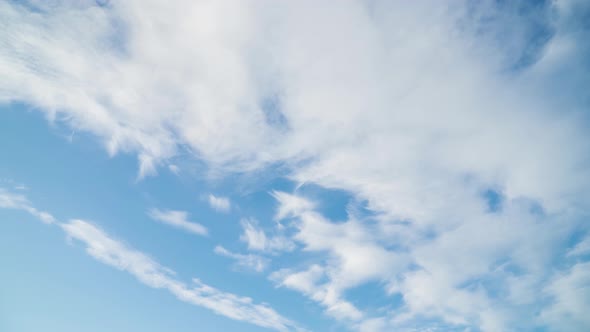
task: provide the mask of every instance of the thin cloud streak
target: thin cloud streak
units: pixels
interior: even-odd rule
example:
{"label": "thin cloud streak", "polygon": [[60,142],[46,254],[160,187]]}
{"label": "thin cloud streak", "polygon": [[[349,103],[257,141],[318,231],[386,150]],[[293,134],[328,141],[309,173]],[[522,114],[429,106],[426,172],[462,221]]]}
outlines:
{"label": "thin cloud streak", "polygon": [[148,215],[154,220],[191,233],[198,235],[205,236],[209,234],[206,227],[198,223],[188,220],[188,213],[184,211],[172,210],[162,210],[153,208],[148,211]]}
{"label": "thin cloud streak", "polygon": [[128,246],[119,241],[114,239],[96,226],[86,221],[80,220],[72,220],[60,226],[70,238],[79,241],[85,245],[87,253],[98,261],[129,273],[146,285],[153,288],[166,289],[180,300],[195,305],[204,307],[229,318],[254,324],[263,327],[273,329],[277,331],[290,331],[298,329],[295,323],[283,317],[266,304],[254,304],[251,298],[237,296],[231,293],[224,292],[210,286],[195,278],[188,284],[182,282],[174,277],[174,271],[162,266],[147,255]]}
{"label": "thin cloud streak", "polygon": [[39,210],[31,205],[27,198],[22,194],[18,193],[13,193],[2,188],[0,188],[0,208],[11,209],[15,209],[24,211],[37,218],[41,221],[46,224],[52,224],[56,222],[56,220],[50,213],[43,211]]}

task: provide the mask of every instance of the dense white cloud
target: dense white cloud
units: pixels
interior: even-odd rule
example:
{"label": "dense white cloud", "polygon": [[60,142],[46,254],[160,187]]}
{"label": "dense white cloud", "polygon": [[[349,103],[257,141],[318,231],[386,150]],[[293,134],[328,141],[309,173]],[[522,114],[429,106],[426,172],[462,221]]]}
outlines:
{"label": "dense white cloud", "polygon": [[149,209],[148,214],[151,218],[155,220],[172,226],[197,235],[207,235],[208,233],[207,229],[202,225],[198,223],[188,220],[188,213],[184,211],[170,210]]}
{"label": "dense white cloud", "polygon": [[[51,119],[61,119],[76,129],[94,133],[112,155],[120,151],[138,154],[141,176],[152,174],[169,158],[178,157],[180,148],[207,163],[213,175],[264,169],[277,162],[292,180],[347,191],[376,215],[375,219],[352,216],[338,225],[314,210],[317,204],[296,195],[274,192],[279,204],[276,219],[293,219],[294,239],[307,251],[328,257],[305,268],[286,267],[272,280],[302,292],[324,305],[329,312],[362,329],[410,328],[420,316],[494,332],[539,320],[533,315],[541,288],[557,297],[554,309],[544,311],[544,322],[554,324],[572,301],[555,294],[582,279],[563,277],[550,286],[556,260],[567,255],[569,233],[589,230],[583,220],[590,205],[590,183],[588,113],[588,46],[578,41],[589,37],[581,17],[590,10],[584,1],[559,1],[522,8],[528,2],[464,1],[445,2],[359,1],[318,2],[230,1],[129,1],[112,1],[106,8],[66,1],[36,12],[15,3],[0,4],[0,101],[22,101],[38,107]],[[404,301],[403,311],[372,318],[343,296],[345,290],[374,280],[386,284],[384,293],[400,293]],[[269,237],[252,222],[245,221],[243,239],[252,250],[280,251]],[[484,193],[492,189],[503,199],[496,211],[491,211]],[[365,257],[373,257],[379,264],[368,264]],[[490,285],[501,286],[495,295]]]}
{"label": "dense white cloud", "polygon": [[[345,188],[367,198],[376,210],[393,210],[406,218],[439,213],[436,200],[470,194],[463,184],[466,175],[473,176],[477,186],[499,181],[509,196],[525,195],[537,198],[550,206],[557,205],[573,191],[586,201],[579,178],[588,179],[587,170],[578,168],[580,153],[588,150],[582,130],[564,109],[558,121],[552,107],[523,86],[532,75],[537,80],[536,66],[516,80],[503,79],[494,57],[503,50],[488,46],[489,56],[480,55],[477,40],[471,33],[480,23],[461,20],[471,12],[459,4],[402,5],[376,1],[370,7],[359,1],[346,1],[335,6],[303,2],[266,6],[262,3],[226,1],[180,1],[163,5],[155,1],[112,2],[109,7],[57,5],[35,14],[22,6],[4,3],[0,12],[4,22],[1,72],[6,79],[0,88],[2,100],[22,100],[39,106],[52,117],[65,118],[78,129],[90,130],[104,140],[110,152],[136,151],[141,162],[141,174],[153,173],[159,161],[175,154],[178,145],[189,146],[208,163],[243,171],[275,161],[314,158],[314,162],[292,174],[296,179]],[[502,57],[518,57],[518,50],[511,50]]]}
{"label": "dense white cloud", "polygon": [[231,208],[231,203],[228,197],[220,197],[210,194],[208,197],[208,202],[211,208],[212,208],[217,211],[222,212],[228,212]]}

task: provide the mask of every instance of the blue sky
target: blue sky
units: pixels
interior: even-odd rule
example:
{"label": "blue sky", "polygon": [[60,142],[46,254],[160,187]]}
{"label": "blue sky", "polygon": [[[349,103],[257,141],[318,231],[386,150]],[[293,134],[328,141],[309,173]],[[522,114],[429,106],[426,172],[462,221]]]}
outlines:
{"label": "blue sky", "polygon": [[0,331],[329,331],[582,331],[590,328],[590,228],[590,130],[590,57],[588,43],[590,6],[584,0],[411,2],[379,1],[298,2],[248,1],[30,1],[8,1],[0,4],[0,254]]}

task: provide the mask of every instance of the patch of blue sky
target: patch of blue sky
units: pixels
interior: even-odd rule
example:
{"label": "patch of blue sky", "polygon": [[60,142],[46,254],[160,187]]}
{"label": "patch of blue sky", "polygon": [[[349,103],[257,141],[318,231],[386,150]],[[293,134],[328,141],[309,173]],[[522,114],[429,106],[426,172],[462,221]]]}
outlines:
{"label": "patch of blue sky", "polygon": [[543,0],[530,1],[526,0],[509,1],[501,0],[491,1],[469,1],[469,14],[462,24],[465,33],[475,33],[479,40],[478,45],[487,49],[489,53],[498,53],[504,70],[508,72],[518,72],[532,65],[542,56],[545,47],[554,34],[554,19],[551,1]]}
{"label": "patch of blue sky", "polygon": [[494,213],[501,212],[505,198],[503,194],[500,190],[491,188],[484,191],[482,195],[487,205],[489,212]]}
{"label": "patch of blue sky", "polygon": [[271,126],[281,131],[285,131],[288,130],[289,126],[288,120],[283,113],[281,107],[282,107],[280,94],[275,93],[263,98],[260,104],[262,110],[265,117],[265,121]]}
{"label": "patch of blue sky", "polygon": [[380,282],[372,281],[374,282],[369,282],[350,289],[345,292],[346,298],[353,303],[357,304],[362,311],[377,316],[383,316],[384,313],[393,310],[401,310],[404,304],[403,296],[399,293],[387,294],[386,290],[386,285]]}

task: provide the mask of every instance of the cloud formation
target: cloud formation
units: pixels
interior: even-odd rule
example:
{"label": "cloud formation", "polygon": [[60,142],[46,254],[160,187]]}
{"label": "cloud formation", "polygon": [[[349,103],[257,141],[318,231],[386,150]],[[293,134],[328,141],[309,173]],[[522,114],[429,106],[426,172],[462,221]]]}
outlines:
{"label": "cloud formation", "polygon": [[242,219],[240,223],[243,231],[240,237],[240,240],[246,243],[249,250],[270,253],[285,251],[290,251],[294,249],[294,243],[289,239],[281,235],[271,236],[267,236],[264,230],[259,227],[257,221],[253,219]]}
{"label": "cloud formation", "polygon": [[44,223],[48,224],[52,224],[56,222],[56,220],[50,213],[43,211],[39,210],[33,206],[23,194],[15,193],[6,190],[0,187],[0,208],[9,209],[13,209],[22,210],[28,213],[42,221]]}
{"label": "cloud formation", "polygon": [[175,278],[175,272],[162,266],[142,252],[135,250],[116,240],[91,223],[81,220],[72,220],[67,223],[60,225],[69,238],[79,241],[86,246],[87,253],[98,261],[129,273],[146,285],[153,288],[166,289],[180,300],[192,304],[204,307],[229,318],[250,323],[278,331],[291,331],[297,328],[294,323],[281,316],[266,304],[254,304],[251,298],[237,296],[231,293],[224,292],[210,286],[195,278],[188,284],[182,282]]}
{"label": "cloud formation", "polygon": [[[581,271],[586,264],[575,260],[566,260],[566,269],[553,276],[555,260],[561,257],[579,257],[587,252],[587,239],[583,239],[567,252],[567,237],[578,224],[570,221],[567,215],[546,216],[536,210],[534,202],[520,199],[504,202],[501,212],[474,213],[469,219],[453,224],[454,227],[433,234],[431,230],[424,231],[413,223],[377,220],[373,217],[359,217],[349,213],[349,220],[337,223],[324,217],[313,208],[299,209],[300,206],[315,206],[311,203],[300,204],[305,198],[281,192],[278,200],[277,215],[286,216],[295,232],[293,239],[302,244],[304,251],[319,253],[318,259],[309,261],[309,266],[297,269],[287,268],[271,273],[270,279],[279,286],[299,291],[326,308],[326,313],[362,331],[373,329],[379,331],[418,328],[425,317],[436,317],[442,320],[440,329],[444,330],[457,326],[476,326],[485,331],[500,331],[517,327],[527,329],[540,325],[548,325],[553,329],[570,328],[563,320],[571,321],[571,331],[587,324],[578,308],[586,308],[588,304],[583,301],[585,294],[573,291],[587,288],[589,282]],[[348,299],[346,293],[366,283],[381,285],[384,293],[389,294],[392,305],[383,307],[387,314],[376,314],[362,309],[363,299]],[[545,312],[538,317],[537,312],[547,297],[554,298],[554,304],[544,307]],[[394,305],[393,295],[400,295],[404,301],[400,304]]]}
{"label": "cloud formation", "polygon": [[214,252],[219,255],[233,259],[236,261],[236,265],[239,267],[258,272],[263,272],[267,267],[269,263],[268,259],[258,255],[250,254],[241,254],[232,252],[228,250],[221,246],[217,246],[214,248]]}
{"label": "cloud formation", "polygon": [[148,211],[148,215],[153,219],[160,222],[171,226],[194,234],[203,236],[208,235],[207,229],[202,225],[198,223],[188,220],[188,213],[184,211],[170,210],[161,210],[153,208]]}
{"label": "cloud formation", "polygon": [[297,324],[279,314],[267,304],[255,304],[251,298],[238,296],[212,287],[195,278],[189,283],[182,282],[177,277],[175,271],[161,265],[146,254],[134,249],[122,242],[112,237],[97,226],[87,221],[76,219],[63,223],[59,223],[46,212],[40,212],[34,208],[24,195],[10,193],[0,187],[0,209],[19,209],[30,213],[44,223],[54,223],[65,232],[69,240],[76,240],[84,245],[87,253],[92,257],[100,262],[130,274],[149,287],[167,290],[181,301],[206,308],[218,314],[232,319],[249,323],[266,328],[278,331],[304,331]]}
{"label": "cloud formation", "polygon": [[228,212],[231,208],[231,203],[228,197],[219,197],[212,194],[209,194],[208,198],[208,202],[211,208],[217,211],[222,212]]}
{"label": "cloud formation", "polygon": [[[589,57],[587,18],[590,8],[585,0],[538,1],[464,1],[444,2],[358,1],[318,2],[232,1],[149,1],[129,0],[96,7],[93,2],[60,2],[52,6],[36,3],[37,10],[9,1],[0,5],[0,102],[25,102],[43,111],[49,119],[63,121],[75,129],[93,133],[112,155],[120,152],[137,154],[140,177],[153,174],[181,151],[207,164],[215,176],[265,170],[279,164],[284,176],[300,184],[309,183],[350,193],[371,216],[349,211],[348,219],[338,224],[318,211],[319,204],[294,193],[274,192],[279,203],[276,217],[294,232],[292,240],[319,257],[304,268],[287,265],[270,277],[279,285],[297,290],[324,306],[329,314],[361,330],[417,329],[425,316],[444,328],[461,327],[492,331],[547,326],[555,330],[589,327],[577,308],[589,307],[575,291],[589,285],[581,257],[570,253],[572,233],[588,233],[587,218],[590,202],[590,149],[588,109]],[[399,308],[383,307],[384,315],[370,314],[346,296],[346,291],[376,281],[386,296],[400,295],[404,302]],[[246,220],[242,238],[251,250],[280,251],[265,232]],[[167,222],[200,233],[179,211]],[[366,256],[379,263],[369,265]]]}

